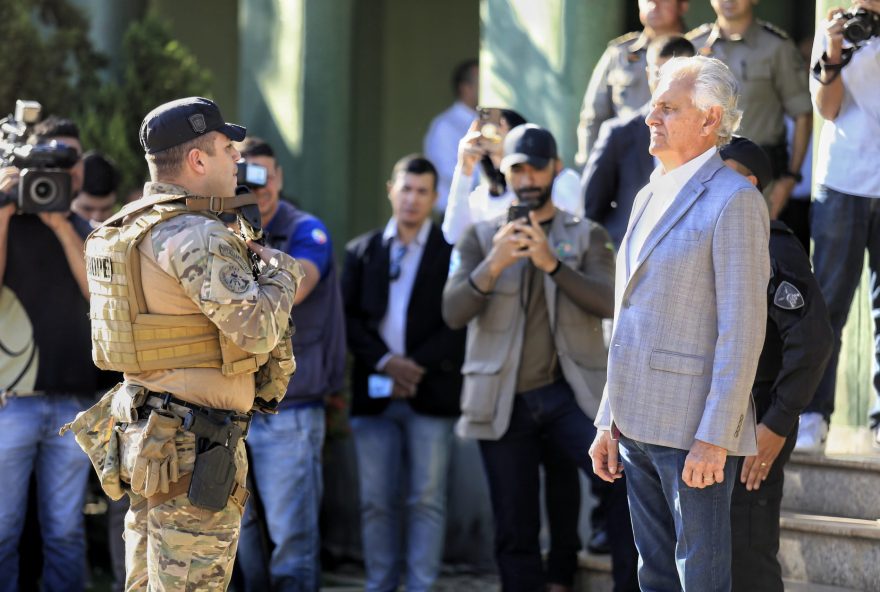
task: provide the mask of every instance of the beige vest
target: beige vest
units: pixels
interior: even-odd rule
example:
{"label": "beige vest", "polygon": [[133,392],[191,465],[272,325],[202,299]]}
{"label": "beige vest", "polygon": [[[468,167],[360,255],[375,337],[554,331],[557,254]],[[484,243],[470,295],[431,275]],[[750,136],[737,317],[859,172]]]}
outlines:
{"label": "beige vest", "polygon": [[157,392],[169,392],[185,400],[202,405],[245,412],[251,409],[254,393],[254,373],[268,359],[266,354],[256,355],[243,351],[222,334],[217,328],[181,290],[176,280],[161,269],[156,261],[148,235],[154,226],[177,215],[190,212],[183,206],[179,209],[151,208],[156,204],[179,200],[182,196],[156,195],[139,209],[123,211],[91,234],[85,243],[90,295],[90,315],[92,326],[93,360],[99,368],[124,372],[127,379]]}

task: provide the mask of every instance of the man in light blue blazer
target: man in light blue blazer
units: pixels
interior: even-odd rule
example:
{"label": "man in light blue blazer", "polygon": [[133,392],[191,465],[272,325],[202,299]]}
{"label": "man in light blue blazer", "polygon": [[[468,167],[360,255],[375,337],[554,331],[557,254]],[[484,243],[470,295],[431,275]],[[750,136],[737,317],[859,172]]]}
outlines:
{"label": "man in light blue blazer", "polygon": [[766,287],[770,277],[768,212],[762,196],[746,179],[725,167],[717,153],[737,128],[742,113],[737,109],[737,82],[729,69],[716,59],[697,57],[673,59],[664,66],[646,121],[651,130],[650,152],[662,162],[637,197],[616,263],[614,327],[611,340],[607,381],[595,424],[599,430],[590,452],[595,473],[609,482],[619,478],[625,469],[636,545],[640,555],[639,582],[643,591],[725,592],[731,590],[730,501],[738,456],[756,454],[755,415],[750,393],[764,337],[766,318]]}

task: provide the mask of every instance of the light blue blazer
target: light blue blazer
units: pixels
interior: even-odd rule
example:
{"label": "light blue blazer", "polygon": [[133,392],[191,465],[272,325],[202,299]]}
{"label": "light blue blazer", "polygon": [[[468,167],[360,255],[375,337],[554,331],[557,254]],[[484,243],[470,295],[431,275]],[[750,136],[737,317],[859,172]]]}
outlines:
{"label": "light blue blazer", "polygon": [[762,195],[742,176],[727,168],[716,153],[686,183],[645,241],[632,269],[627,269],[627,249],[634,224],[643,211],[647,188],[638,195],[620,251],[615,296],[615,318],[609,353],[607,380],[595,425],[608,430],[613,421],[625,436],[642,442],[688,450],[697,439],[723,447],[732,455],[756,454],[755,412],[751,389],[763,343],[766,323],[766,287],[770,278],[768,211]]}

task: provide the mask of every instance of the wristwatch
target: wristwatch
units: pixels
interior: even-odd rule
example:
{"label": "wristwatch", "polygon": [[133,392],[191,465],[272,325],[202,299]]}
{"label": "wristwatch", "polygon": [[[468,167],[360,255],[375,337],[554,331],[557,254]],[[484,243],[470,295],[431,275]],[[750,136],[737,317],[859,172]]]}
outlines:
{"label": "wristwatch", "polygon": [[803,175],[797,172],[794,172],[790,170],[786,170],[780,174],[780,177],[789,177],[794,179],[797,184],[801,183],[803,180]]}

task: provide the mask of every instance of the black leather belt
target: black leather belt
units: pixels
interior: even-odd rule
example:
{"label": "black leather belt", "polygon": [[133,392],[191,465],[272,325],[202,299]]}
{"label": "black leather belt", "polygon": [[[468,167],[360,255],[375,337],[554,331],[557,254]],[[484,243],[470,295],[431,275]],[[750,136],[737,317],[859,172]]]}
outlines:
{"label": "black leather belt", "polygon": [[201,438],[207,438],[215,442],[224,444],[218,437],[218,431],[222,426],[233,424],[241,430],[241,439],[247,436],[251,419],[250,415],[227,410],[218,409],[202,406],[178,399],[169,393],[162,393],[148,392],[145,402],[138,410],[138,416],[143,419],[154,409],[160,409],[168,411],[181,418],[183,429],[191,431]]}

